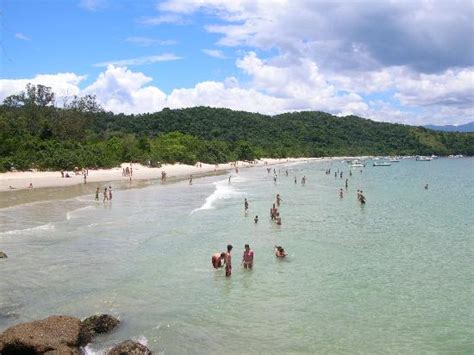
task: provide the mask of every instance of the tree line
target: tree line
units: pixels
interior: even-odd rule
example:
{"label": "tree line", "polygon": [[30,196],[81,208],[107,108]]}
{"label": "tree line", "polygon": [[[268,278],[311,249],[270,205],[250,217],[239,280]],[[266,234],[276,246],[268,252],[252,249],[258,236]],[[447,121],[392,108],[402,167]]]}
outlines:
{"label": "tree line", "polygon": [[194,165],[197,161],[214,164],[237,160],[251,160],[262,157],[284,158],[289,157],[303,157],[373,155],[425,155],[474,154],[474,134],[433,131],[422,127],[371,121],[357,116],[336,117],[324,112],[305,111],[272,116],[220,108],[198,107],[183,109],[166,109],[152,114],[129,115],[106,112],[98,103],[95,96],[73,97],[61,107],[55,106],[55,95],[48,86],[28,84],[22,93],[7,97],[0,106],[0,171],[37,169],[41,170],[62,169],[71,169],[75,167],[108,168],[116,166],[125,161],[132,161],[154,166],[164,163],[180,162]]}

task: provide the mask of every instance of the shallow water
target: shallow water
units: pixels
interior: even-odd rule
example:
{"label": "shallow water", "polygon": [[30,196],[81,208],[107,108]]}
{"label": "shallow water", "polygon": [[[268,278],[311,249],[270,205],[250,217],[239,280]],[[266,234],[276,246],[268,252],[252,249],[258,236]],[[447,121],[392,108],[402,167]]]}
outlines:
{"label": "shallow water", "polygon": [[[195,179],[192,187],[186,182],[164,185],[154,182],[137,189],[121,189],[116,185],[112,203],[94,202],[92,193],[77,197],[77,190],[65,190],[53,201],[37,202],[0,209],[0,249],[10,257],[0,262],[0,331],[16,323],[45,317],[52,314],[65,314],[83,317],[99,312],[117,315],[123,322],[117,331],[99,338],[88,349],[96,352],[127,338],[144,339],[152,350],[171,354],[232,352],[387,353],[472,353],[474,349],[474,301],[473,236],[474,159],[461,159],[440,159],[427,162],[404,160],[389,167],[367,167],[349,177],[347,165],[338,161],[331,162],[332,172],[339,169],[345,173],[343,179],[323,174],[329,163],[315,162],[274,167],[280,173],[276,185],[264,168],[243,169],[228,182],[225,176]],[[210,264],[211,254],[224,250],[228,243],[233,243],[233,276],[226,280],[222,270],[215,271]],[[245,271],[239,266],[244,243],[249,243],[256,253],[253,271]],[[281,228],[270,221],[269,210],[278,192],[283,200],[280,210],[283,222]],[[272,251],[275,244],[283,245],[290,256],[285,260],[276,260]],[[368,203],[361,207],[356,198],[356,191],[363,189]],[[343,199],[339,199],[339,188],[344,187],[344,179],[349,178],[349,187]],[[250,211],[244,214],[243,198],[249,199]],[[303,174],[307,177],[306,186],[299,184]],[[254,215],[259,215],[259,224],[253,224]]]}

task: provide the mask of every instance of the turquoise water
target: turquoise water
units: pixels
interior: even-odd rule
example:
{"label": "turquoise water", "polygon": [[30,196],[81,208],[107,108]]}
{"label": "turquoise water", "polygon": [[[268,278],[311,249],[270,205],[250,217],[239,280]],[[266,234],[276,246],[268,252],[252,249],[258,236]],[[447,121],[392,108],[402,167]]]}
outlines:
{"label": "turquoise water", "polygon": [[[196,179],[191,187],[187,182],[163,185],[156,183],[137,189],[116,189],[112,204],[95,203],[91,194],[51,201],[38,202],[0,209],[0,249],[10,256],[0,262],[0,331],[16,323],[58,314],[85,317],[98,312],[118,315],[123,322],[116,332],[99,338],[88,348],[88,352],[98,352],[126,338],[140,339],[153,350],[170,354],[227,352],[234,353],[474,353],[474,301],[473,234],[474,158],[460,159],[439,159],[428,162],[404,160],[389,167],[367,167],[348,176],[349,168],[341,161],[294,164],[271,167],[281,171],[276,184],[264,167],[240,170],[229,186],[226,175]],[[233,276],[227,280],[222,270],[215,271],[210,264],[211,254],[224,250],[228,243],[233,244]],[[255,268],[248,272],[239,266],[245,242],[255,250]],[[281,195],[282,227],[270,222],[269,211],[277,193]],[[285,260],[276,260],[272,249],[275,244],[284,246],[290,256]],[[368,203],[361,207],[356,198],[356,189],[363,189]],[[345,178],[350,179],[344,198],[339,198],[339,188],[344,187]],[[243,199],[249,199],[250,211],[244,214]],[[334,178],[333,171],[344,171],[344,179]],[[303,174],[307,177],[306,186],[299,184]],[[260,216],[259,224],[253,224],[254,215]],[[329,166],[332,170],[331,176],[323,173]]]}

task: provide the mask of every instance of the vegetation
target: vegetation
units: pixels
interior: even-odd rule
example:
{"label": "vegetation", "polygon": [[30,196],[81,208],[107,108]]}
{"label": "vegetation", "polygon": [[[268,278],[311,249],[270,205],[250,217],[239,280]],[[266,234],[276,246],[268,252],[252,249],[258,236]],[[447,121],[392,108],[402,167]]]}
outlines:
{"label": "vegetation", "polygon": [[133,161],[153,165],[178,162],[193,164],[198,161],[209,163],[219,163],[236,160],[251,160],[261,157],[265,157],[361,155],[424,155],[433,154],[442,155],[455,154],[474,155],[474,133],[440,132],[414,126],[376,122],[355,116],[337,117],[321,112],[300,112],[269,116],[252,113],[205,107],[172,110],[167,109],[151,114],[134,115],[114,114],[103,110],[93,96],[75,97],[62,108],[54,107],[55,94],[49,88],[41,85],[35,86],[29,84],[24,92],[6,98],[0,108],[0,171],[33,169],[71,169],[75,167],[114,167],[125,161]]}

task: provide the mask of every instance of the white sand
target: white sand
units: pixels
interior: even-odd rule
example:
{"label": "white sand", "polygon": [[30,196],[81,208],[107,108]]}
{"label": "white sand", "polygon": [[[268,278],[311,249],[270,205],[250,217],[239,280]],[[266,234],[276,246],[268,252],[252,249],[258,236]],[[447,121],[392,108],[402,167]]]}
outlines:
{"label": "white sand", "polygon": [[[22,189],[28,189],[31,183],[33,188],[69,186],[84,183],[83,174],[75,175],[74,172],[68,171],[71,178],[61,178],[61,171],[47,172],[29,171],[27,172],[9,172],[0,174],[0,191],[12,191]],[[165,170],[168,179],[179,178],[187,178],[191,174],[195,177],[216,171],[224,171],[236,168],[231,163],[221,164],[217,167],[214,165],[202,163],[202,167],[180,164],[166,164],[159,168],[151,168],[138,164],[132,164],[133,170],[132,180],[161,179],[161,173]],[[122,176],[122,168],[130,167],[130,163],[123,163],[121,167],[110,169],[89,170],[87,178],[87,183],[92,183],[110,181],[129,180],[129,177]],[[237,162],[237,167],[242,168],[262,166],[266,163],[270,165],[311,160],[324,160],[315,158],[289,158],[287,159],[262,159],[253,164],[241,161]]]}

